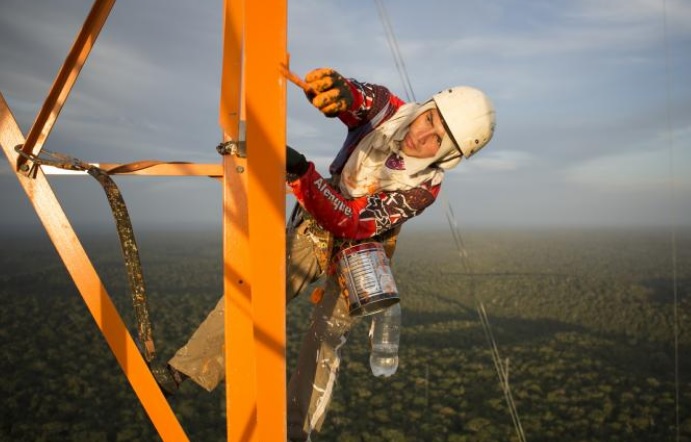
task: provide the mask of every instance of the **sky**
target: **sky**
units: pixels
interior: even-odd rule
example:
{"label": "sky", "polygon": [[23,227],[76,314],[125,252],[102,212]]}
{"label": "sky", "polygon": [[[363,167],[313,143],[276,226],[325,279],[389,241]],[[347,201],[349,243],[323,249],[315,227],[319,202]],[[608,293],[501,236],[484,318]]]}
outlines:
{"label": "sky", "polygon": [[[594,227],[687,226],[691,220],[691,3],[681,0],[571,0],[567,1],[451,0],[421,2],[384,0],[416,101],[424,101],[442,88],[464,84],[485,90],[498,112],[495,137],[484,150],[446,174],[440,201],[410,223],[417,227],[446,226],[445,207],[450,206],[460,227]],[[222,1],[118,0],[44,147],[91,162],[131,162],[145,159],[220,163],[215,147],[221,140],[218,116],[222,46]],[[404,99],[408,98],[374,1],[295,0],[288,2],[288,48],[292,70],[303,76],[312,68],[330,66],[345,76],[385,85]],[[87,1],[0,0],[0,89],[26,136],[92,4]],[[135,227],[217,228],[221,221],[221,185],[208,178],[117,177]],[[308,103],[301,91],[288,84],[287,140],[325,173],[346,132],[338,120],[325,118]],[[73,224],[81,228],[113,225],[102,189],[91,177],[50,177],[50,181]],[[0,229],[41,229],[36,216],[7,161],[0,161],[0,203],[3,208]]]}

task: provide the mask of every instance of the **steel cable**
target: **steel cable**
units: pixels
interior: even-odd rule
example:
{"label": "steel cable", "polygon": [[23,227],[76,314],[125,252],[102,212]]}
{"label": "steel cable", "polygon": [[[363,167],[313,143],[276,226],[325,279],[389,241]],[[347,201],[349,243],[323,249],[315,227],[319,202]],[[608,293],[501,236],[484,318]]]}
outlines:
{"label": "steel cable", "polygon": [[[477,297],[475,289],[475,276],[465,247],[458,226],[452,207],[442,194],[447,220],[462,263],[466,271],[470,275],[471,291],[482,327],[489,345],[494,365],[509,411],[519,441],[525,442],[526,438],[511,391],[508,374],[508,358],[506,367],[501,358],[497,344],[483,303]],[[394,33],[385,7],[382,0],[374,0],[387,36],[387,41],[393,54],[395,63],[405,90],[408,101],[417,101]]]}

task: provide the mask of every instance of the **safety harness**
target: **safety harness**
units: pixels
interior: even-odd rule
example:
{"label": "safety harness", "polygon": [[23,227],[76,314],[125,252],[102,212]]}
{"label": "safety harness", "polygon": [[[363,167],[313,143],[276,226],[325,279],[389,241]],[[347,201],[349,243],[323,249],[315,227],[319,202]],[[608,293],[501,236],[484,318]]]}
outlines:
{"label": "safety harness", "polygon": [[[306,235],[311,239],[314,253],[316,257],[321,270],[328,273],[332,264],[332,257],[342,249],[355,245],[364,241],[369,242],[373,241],[380,242],[384,247],[387,257],[391,259],[395,251],[397,239],[401,226],[397,226],[373,237],[362,240],[357,240],[341,238],[335,238],[332,233],[321,226],[310,213],[305,210],[299,203],[295,203],[288,221],[288,230],[294,230],[301,235]],[[333,187],[337,188],[340,178],[340,174],[333,174],[328,181]]]}

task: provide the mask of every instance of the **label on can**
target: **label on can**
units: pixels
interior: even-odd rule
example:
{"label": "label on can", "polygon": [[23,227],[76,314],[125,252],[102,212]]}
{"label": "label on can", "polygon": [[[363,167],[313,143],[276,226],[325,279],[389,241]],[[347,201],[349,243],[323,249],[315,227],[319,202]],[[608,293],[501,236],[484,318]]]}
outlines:
{"label": "label on can", "polygon": [[389,263],[383,247],[380,243],[372,242],[357,245],[341,251],[338,256],[338,278],[341,286],[348,298],[350,315],[357,316],[373,314],[399,301],[397,289]]}

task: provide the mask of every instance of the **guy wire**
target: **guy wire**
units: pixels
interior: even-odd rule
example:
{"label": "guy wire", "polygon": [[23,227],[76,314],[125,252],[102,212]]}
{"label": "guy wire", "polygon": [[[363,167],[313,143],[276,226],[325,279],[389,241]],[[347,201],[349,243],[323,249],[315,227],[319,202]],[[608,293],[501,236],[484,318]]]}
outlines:
{"label": "guy wire", "polygon": [[374,0],[387,37],[387,41],[394,57],[394,61],[403,85],[407,101],[417,101],[409,78],[407,72],[394,32],[389,20],[387,11],[382,0]]}
{"label": "guy wire", "polygon": [[475,287],[476,277],[468,254],[461,236],[457,221],[450,204],[443,194],[441,194],[446,209],[445,214],[457,248],[461,262],[470,279],[470,289],[483,330],[485,337],[490,348],[493,362],[506,403],[519,441],[525,442],[526,438],[510,387],[509,379],[508,357],[505,364],[501,357],[499,350],[484,304],[477,296]]}
{"label": "guy wire", "polygon": [[[451,233],[459,253],[459,257],[466,271],[470,275],[471,291],[482,327],[489,345],[494,365],[519,441],[526,442],[525,436],[514,400],[512,395],[508,378],[508,367],[505,367],[499,353],[498,347],[490,325],[488,316],[483,304],[477,297],[475,290],[475,276],[459,230],[457,222],[451,206],[442,193],[442,197],[445,208],[446,217],[450,227]],[[408,101],[416,101],[415,95],[400,52],[397,41],[389,21],[387,12],[382,0],[374,0],[387,36],[387,41],[394,57],[395,63],[403,84]]]}
{"label": "guy wire", "polygon": [[669,159],[670,193],[671,243],[673,292],[673,330],[674,352],[674,373],[675,395],[675,418],[676,440],[680,442],[680,390],[679,367],[679,330],[677,264],[677,239],[676,186],[676,178],[674,166],[675,150],[671,119],[671,80],[669,46],[667,15],[667,5],[666,0],[662,0],[663,41],[666,79],[665,85],[666,93],[666,121],[668,137]]}

